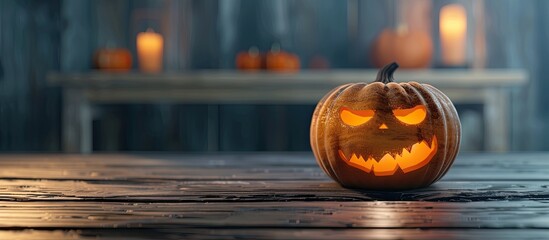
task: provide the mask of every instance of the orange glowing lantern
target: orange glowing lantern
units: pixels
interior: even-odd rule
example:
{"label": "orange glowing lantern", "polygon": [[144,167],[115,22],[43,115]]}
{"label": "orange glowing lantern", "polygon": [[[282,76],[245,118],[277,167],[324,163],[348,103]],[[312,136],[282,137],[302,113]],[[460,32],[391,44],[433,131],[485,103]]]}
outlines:
{"label": "orange glowing lantern", "polygon": [[340,86],[332,90],[318,103],[312,118],[310,137],[312,149],[319,165],[329,176],[345,187],[373,189],[410,189],[428,186],[440,179],[447,171],[455,159],[459,148],[461,129],[459,118],[451,101],[439,90],[429,85],[415,82],[399,83],[393,82],[393,73],[399,67],[395,62],[386,66],[379,72],[376,80],[371,83],[353,83]]}

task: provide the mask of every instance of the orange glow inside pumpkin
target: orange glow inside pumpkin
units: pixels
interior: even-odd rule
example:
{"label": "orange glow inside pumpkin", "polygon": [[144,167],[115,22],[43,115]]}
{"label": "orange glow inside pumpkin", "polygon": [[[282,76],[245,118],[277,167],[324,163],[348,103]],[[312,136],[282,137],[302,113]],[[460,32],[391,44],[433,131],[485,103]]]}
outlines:
{"label": "orange glow inside pumpkin", "polygon": [[[372,172],[376,176],[389,176],[394,174],[400,168],[405,174],[418,169],[428,164],[437,151],[437,139],[434,135],[431,142],[421,141],[417,142],[406,148],[401,149],[400,152],[391,153],[387,153],[380,159],[376,159],[371,156],[364,156],[353,152],[345,154],[341,149],[338,152],[341,159],[351,166],[362,170],[368,173]],[[396,109],[392,110],[395,117],[402,123],[409,125],[417,125],[424,121],[427,115],[427,108],[423,105],[418,105],[412,108],[402,109]],[[374,117],[376,111],[372,110],[354,110],[346,107],[342,107],[340,113],[340,118],[346,125],[353,126],[358,126],[364,124]],[[388,129],[388,126],[383,122],[378,129]]]}
{"label": "orange glow inside pumpkin", "polygon": [[415,143],[410,147],[410,152],[407,148],[403,148],[400,153],[387,153],[379,160],[370,156],[365,159],[362,155],[354,153],[347,155],[340,149],[338,152],[342,160],[349,165],[362,170],[368,173],[373,172],[375,176],[391,176],[400,168],[405,173],[407,173],[418,169],[428,164],[437,151],[438,141],[434,135],[430,144],[424,141],[422,141]]}
{"label": "orange glow inside pumpkin", "polygon": [[[393,113],[398,120],[403,123],[411,125],[415,125],[421,123],[425,118],[427,114],[426,107],[422,105],[418,105],[414,107],[407,109],[394,109]],[[340,117],[342,121],[346,124],[350,126],[358,126],[363,124],[367,122],[374,117],[375,111],[373,110],[353,110],[342,106],[340,113]],[[385,126],[380,126],[380,129],[387,129],[387,127],[384,123]]]}
{"label": "orange glow inside pumpkin", "polygon": [[397,119],[401,122],[406,124],[415,125],[421,123],[425,118],[427,114],[425,106],[422,105],[418,105],[413,108],[407,109],[395,109],[394,108],[393,113]]}
{"label": "orange glow inside pumpkin", "polygon": [[388,129],[388,126],[384,123],[380,125],[379,129]]}
{"label": "orange glow inside pumpkin", "polygon": [[350,126],[356,126],[361,125],[367,122],[371,119],[372,119],[375,113],[373,110],[352,110],[348,108],[342,108],[340,113],[340,117],[342,121],[346,124]]}

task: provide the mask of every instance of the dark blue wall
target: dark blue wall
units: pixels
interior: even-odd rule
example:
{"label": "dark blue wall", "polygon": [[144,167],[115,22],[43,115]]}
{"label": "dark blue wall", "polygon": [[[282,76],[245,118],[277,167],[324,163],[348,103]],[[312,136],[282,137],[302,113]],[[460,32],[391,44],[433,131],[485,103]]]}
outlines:
{"label": "dark blue wall", "polygon": [[[395,2],[379,0],[351,1],[329,0],[291,0],[269,1],[239,0],[158,0],[96,0],[39,1],[35,0],[3,0],[0,4],[0,151],[60,151],[60,90],[46,84],[45,75],[51,71],[68,71],[85,72],[91,70],[91,55],[96,48],[107,46],[125,47],[135,52],[135,34],[152,26],[166,37],[166,71],[178,71],[191,69],[234,68],[234,54],[253,45],[267,51],[274,42],[299,54],[305,67],[313,55],[326,56],[332,67],[343,68],[371,67],[368,52],[371,41],[380,30],[394,23]],[[165,150],[202,151],[210,149],[227,150],[308,150],[308,121],[314,106],[242,105],[110,105],[100,108],[100,118],[94,122],[94,145],[97,150]],[[521,99],[512,99],[517,114],[524,117],[524,122],[513,122],[513,150],[549,150],[548,132],[549,108],[544,106],[549,85],[544,76],[548,70],[542,66],[549,58],[549,49],[545,43],[549,41],[549,19],[545,14],[549,7],[548,1],[485,0],[485,13],[487,48],[487,67],[514,67],[527,69],[532,76],[531,83]],[[461,106],[462,111],[478,112],[482,110],[475,106]],[[433,9],[452,1],[445,0],[433,2]],[[470,8],[472,1],[459,0]],[[211,132],[212,126],[220,131]]]}
{"label": "dark blue wall", "polygon": [[0,1],[0,151],[29,151],[58,150],[60,146],[60,93],[58,89],[48,87],[44,77],[50,70],[58,70],[60,65],[60,45],[63,23],[60,12],[61,6],[60,1],[21,0],[23,1]]}

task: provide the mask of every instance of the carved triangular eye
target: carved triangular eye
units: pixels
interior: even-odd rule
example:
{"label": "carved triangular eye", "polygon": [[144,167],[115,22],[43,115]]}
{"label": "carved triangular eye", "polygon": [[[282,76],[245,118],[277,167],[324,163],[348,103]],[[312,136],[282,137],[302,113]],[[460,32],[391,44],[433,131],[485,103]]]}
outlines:
{"label": "carved triangular eye", "polygon": [[354,110],[344,107],[342,107],[340,111],[340,117],[343,122],[347,125],[352,126],[356,126],[361,125],[367,122],[371,119],[372,119],[375,113],[375,111],[371,110]]}
{"label": "carved triangular eye", "polygon": [[393,113],[397,119],[401,122],[406,124],[415,125],[421,123],[425,118],[427,114],[426,109],[426,107],[422,105],[418,105],[414,107],[407,109],[395,109],[394,108]]}

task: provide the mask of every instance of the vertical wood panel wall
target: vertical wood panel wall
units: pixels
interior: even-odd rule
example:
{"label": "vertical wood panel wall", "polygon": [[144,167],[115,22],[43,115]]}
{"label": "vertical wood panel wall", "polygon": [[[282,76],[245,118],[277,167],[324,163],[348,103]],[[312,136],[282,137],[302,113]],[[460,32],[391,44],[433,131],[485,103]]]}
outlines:
{"label": "vertical wood panel wall", "polygon": [[[371,67],[368,48],[378,32],[394,23],[395,1],[371,0],[289,0],[267,1],[243,0],[51,0],[6,0],[0,2],[0,151],[60,151],[60,90],[46,85],[45,76],[48,71],[66,71],[85,72],[91,70],[91,56],[96,48],[108,46],[127,47],[135,53],[135,34],[151,26],[166,37],[166,49],[165,67],[168,72],[192,69],[233,68],[235,54],[254,45],[266,52],[273,43],[279,43],[284,48],[298,53],[302,59],[302,65],[306,67],[313,56],[321,55],[329,59],[331,67]],[[94,123],[94,144],[98,150],[174,150],[178,151],[235,150],[308,150],[308,123],[314,106],[244,105],[176,105],[160,104],[138,105],[104,105],[94,113],[100,117]],[[549,19],[544,12],[549,6],[546,1],[484,0],[488,67],[518,67],[528,69],[532,77],[530,87],[523,92],[524,98],[513,100],[515,115],[522,116],[524,121],[513,121],[513,150],[549,150],[548,132],[549,108],[543,107],[549,86],[545,78],[546,68],[541,67],[549,57],[549,48],[543,44],[549,40]],[[432,5],[434,9],[453,0],[435,1]],[[470,6],[473,0],[457,0]],[[212,127],[220,133],[211,132]]]}
{"label": "vertical wood panel wall", "polygon": [[49,88],[44,77],[50,70],[58,70],[60,65],[60,43],[62,22],[60,18],[60,1],[42,1],[25,0],[21,1],[0,1],[0,151],[57,151],[60,147],[60,98],[59,89]]}

